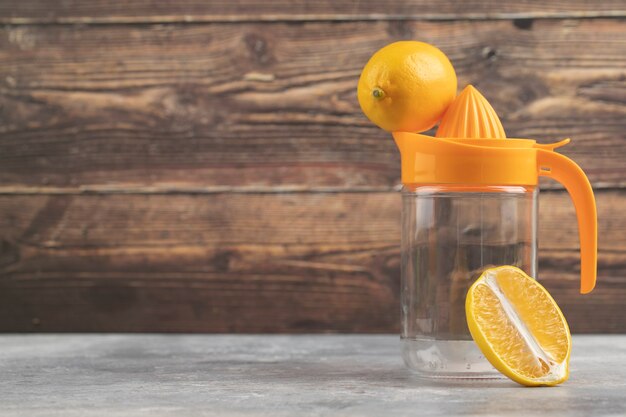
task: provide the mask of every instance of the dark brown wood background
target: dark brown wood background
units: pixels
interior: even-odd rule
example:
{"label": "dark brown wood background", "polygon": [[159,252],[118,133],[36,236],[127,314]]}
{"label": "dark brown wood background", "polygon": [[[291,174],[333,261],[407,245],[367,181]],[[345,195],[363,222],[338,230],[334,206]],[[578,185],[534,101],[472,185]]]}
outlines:
{"label": "dark brown wood background", "polygon": [[573,142],[562,151],[579,162],[594,184],[599,212],[599,272],[597,289],[588,296],[578,295],[578,246],[575,214],[567,195],[558,184],[543,182],[540,219],[540,278],[559,301],[575,332],[626,332],[626,9],[624,1],[399,1],[211,1],[0,0],[0,331],[395,332],[399,326],[399,157],[390,136],[370,124],[361,114],[354,94],[359,71],[374,50],[397,39],[418,39],[436,44],[449,55],[458,72],[460,85],[475,83],[500,113],[509,136],[535,138],[544,143],[572,136]]}

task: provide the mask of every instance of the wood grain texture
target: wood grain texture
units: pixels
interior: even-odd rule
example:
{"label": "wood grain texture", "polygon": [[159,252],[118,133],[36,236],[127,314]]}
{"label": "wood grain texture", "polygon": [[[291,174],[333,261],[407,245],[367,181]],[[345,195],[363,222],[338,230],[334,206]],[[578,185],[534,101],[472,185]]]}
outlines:
{"label": "wood grain texture", "polygon": [[541,197],[540,278],[555,296],[576,332],[626,332],[625,228],[626,121],[626,8],[623,1],[496,2],[492,0],[359,2],[213,1],[186,0],[117,2],[64,0],[0,2],[0,90],[0,331],[313,332],[397,332],[399,323],[399,193],[399,157],[391,139],[363,118],[354,94],[360,70],[374,50],[397,39],[418,39],[438,45],[453,59],[461,86],[473,82],[500,113],[509,137],[531,137],[545,143],[572,136],[573,142],[562,151],[583,166],[597,191],[600,227],[599,287],[589,296],[579,296],[576,216],[567,195],[554,183],[542,183],[552,190]]}
{"label": "wood grain texture", "polygon": [[372,126],[361,113],[354,93],[359,73],[372,51],[396,39],[417,38],[439,45],[451,58],[459,73],[460,85],[474,82],[500,113],[509,136],[536,138],[544,143],[571,136],[574,142],[562,151],[582,165],[596,187],[618,187],[624,185],[626,145],[624,123],[626,112],[626,43],[623,20],[592,19],[588,20],[541,20],[524,29],[512,21],[442,22],[326,22],[257,24],[60,26],[6,26],[0,32],[0,192],[183,191],[271,190],[389,190],[399,182],[399,158],[389,135]]}
{"label": "wood grain texture", "polygon": [[130,2],[97,0],[86,2],[78,0],[23,0],[16,2],[5,0],[0,3],[0,23],[90,23],[183,22],[233,22],[266,20],[270,21],[283,20],[368,20],[401,19],[435,20],[468,19],[530,18],[626,16],[626,7],[621,0],[605,0],[598,2],[580,0],[547,2],[539,0],[511,1],[482,0],[456,1],[408,0],[341,2],[326,0],[312,2],[303,0],[277,0],[262,2],[251,0],[224,1],[185,0],[181,1],[135,0]]}
{"label": "wood grain texture", "polygon": [[[399,193],[386,193],[158,195],[60,195],[0,196],[0,331],[92,331],[333,332],[397,332],[399,321]],[[541,195],[540,228],[540,278],[560,303],[574,332],[625,332],[626,284],[624,258],[626,252],[624,208],[626,195],[623,191],[600,191],[597,196],[600,222],[599,282],[596,290],[588,296],[578,295],[578,243],[574,210],[565,192],[555,191]]]}

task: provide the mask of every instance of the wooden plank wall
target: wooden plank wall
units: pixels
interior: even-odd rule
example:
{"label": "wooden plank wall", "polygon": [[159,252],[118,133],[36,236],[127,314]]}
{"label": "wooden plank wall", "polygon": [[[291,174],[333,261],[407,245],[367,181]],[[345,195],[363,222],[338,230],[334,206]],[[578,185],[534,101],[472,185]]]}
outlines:
{"label": "wooden plank wall", "polygon": [[399,157],[389,136],[366,122],[356,103],[355,90],[359,71],[374,50],[397,39],[419,39],[438,45],[452,58],[461,84],[473,83],[487,96],[503,118],[509,137],[533,137],[544,143],[570,136],[573,140],[562,152],[578,161],[594,184],[599,212],[599,283],[592,295],[578,295],[578,244],[574,210],[564,190],[554,183],[542,183],[540,235],[540,277],[563,308],[574,332],[626,332],[626,181],[626,12],[623,1],[434,1],[430,0],[341,2],[327,1],[155,1],[1,0],[0,9],[0,331],[313,332],[398,332],[399,323]]}

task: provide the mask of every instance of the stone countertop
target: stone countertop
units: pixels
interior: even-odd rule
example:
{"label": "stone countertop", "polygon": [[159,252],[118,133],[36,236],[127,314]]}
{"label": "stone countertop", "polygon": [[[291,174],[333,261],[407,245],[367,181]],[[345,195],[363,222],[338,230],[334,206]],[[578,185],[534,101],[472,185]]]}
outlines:
{"label": "stone countertop", "polygon": [[482,382],[426,381],[417,378],[405,368],[400,358],[398,337],[394,335],[118,335],[4,335],[0,336],[0,416],[224,416],[437,416],[626,416],[626,335],[574,336],[570,381],[552,388],[525,388],[505,379]]}

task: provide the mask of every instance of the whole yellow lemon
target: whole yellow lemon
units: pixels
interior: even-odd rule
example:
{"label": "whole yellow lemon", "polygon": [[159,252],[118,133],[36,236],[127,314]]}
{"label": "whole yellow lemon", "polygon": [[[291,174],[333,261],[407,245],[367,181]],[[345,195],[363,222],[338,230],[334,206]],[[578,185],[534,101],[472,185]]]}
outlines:
{"label": "whole yellow lemon", "polygon": [[383,129],[389,131],[399,131],[422,132],[432,128],[441,118],[456,96],[457,82],[456,74],[452,65],[444,53],[437,48],[427,43],[415,41],[400,41],[388,45],[377,51],[370,59],[362,71],[358,84],[358,99],[362,110],[371,121]]}

